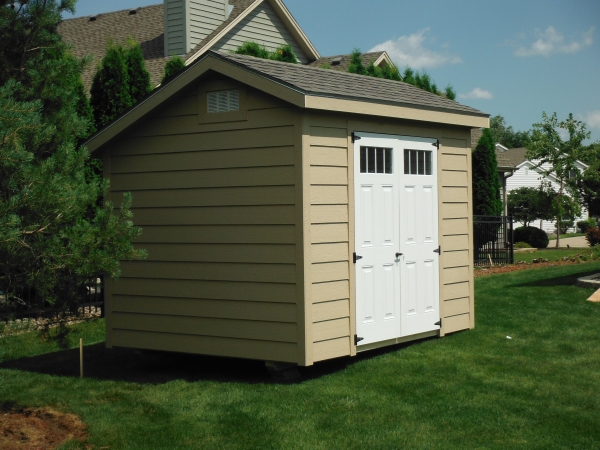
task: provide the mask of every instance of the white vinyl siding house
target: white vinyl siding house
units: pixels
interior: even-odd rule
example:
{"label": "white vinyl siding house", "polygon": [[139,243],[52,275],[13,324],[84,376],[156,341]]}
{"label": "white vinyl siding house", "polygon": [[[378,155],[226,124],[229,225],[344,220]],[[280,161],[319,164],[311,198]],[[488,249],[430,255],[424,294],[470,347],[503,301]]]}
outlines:
{"label": "white vinyl siding house", "polygon": [[[555,178],[551,176],[546,176],[540,172],[547,171],[550,167],[547,163],[537,168],[535,162],[528,160],[524,160],[521,164],[517,165],[514,174],[506,179],[506,187],[507,193],[521,187],[525,187],[538,188],[543,182],[550,183],[554,190],[558,191],[560,186]],[[536,226],[549,233],[556,233],[556,225],[555,221],[538,221],[532,226]],[[575,219],[575,225],[567,231],[574,233],[577,229],[576,225],[577,221],[585,220],[589,217],[586,209],[582,207],[582,211],[581,216]],[[582,163],[578,163],[579,170],[583,172],[588,167]],[[514,227],[522,226],[522,223],[515,223]]]}

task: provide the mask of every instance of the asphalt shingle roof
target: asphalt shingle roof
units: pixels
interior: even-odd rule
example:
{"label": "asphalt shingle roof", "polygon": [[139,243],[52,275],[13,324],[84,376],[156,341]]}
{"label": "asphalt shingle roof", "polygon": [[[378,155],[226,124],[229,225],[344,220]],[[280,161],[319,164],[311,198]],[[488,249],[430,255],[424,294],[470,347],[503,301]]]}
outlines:
{"label": "asphalt shingle roof", "polygon": [[497,166],[500,168],[513,168],[514,166],[510,160],[505,154],[506,153],[499,150],[496,150]]}
{"label": "asphalt shingle roof", "polygon": [[425,109],[437,109],[456,113],[488,117],[489,115],[476,109],[423,90],[409,84],[402,82],[330,70],[304,65],[287,63],[234,54],[210,52],[211,54],[258,73],[296,89],[308,95],[350,99],[399,105],[416,106]]}
{"label": "asphalt shingle roof", "polygon": [[522,147],[520,148],[515,148],[506,150],[503,154],[506,159],[511,163],[509,164],[515,167],[527,160],[526,156],[527,148]]}
{"label": "asphalt shingle roof", "polygon": [[[87,55],[91,55],[91,62],[82,75],[85,87],[89,93],[93,78],[98,66],[105,54],[108,43],[111,39],[117,44],[125,44],[130,37],[136,40],[141,45],[147,69],[151,77],[151,82],[155,85],[161,81],[164,67],[168,58],[164,58],[164,35],[163,4],[159,4],[135,9],[135,14],[130,14],[130,10],[124,10],[66,20],[59,24],[58,29],[64,40],[72,45],[74,56],[81,58]],[[92,16],[95,20],[89,21]]]}
{"label": "asphalt shingle roof", "polygon": [[[351,58],[350,54],[345,55],[340,55],[324,57],[310,63],[307,65],[314,67],[321,67],[324,65],[329,65],[332,70],[347,72],[350,64]],[[362,62],[365,67],[369,66],[371,62],[374,62],[386,52],[380,52],[362,53],[361,58]],[[332,65],[333,60],[338,59],[340,60],[339,64]]]}

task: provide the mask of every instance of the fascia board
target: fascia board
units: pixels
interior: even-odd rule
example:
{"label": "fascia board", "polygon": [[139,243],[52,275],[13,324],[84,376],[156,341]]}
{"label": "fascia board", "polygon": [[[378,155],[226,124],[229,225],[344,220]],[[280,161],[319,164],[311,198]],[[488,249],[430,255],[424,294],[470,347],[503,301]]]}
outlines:
{"label": "fascia board", "polygon": [[417,107],[384,104],[371,102],[342,99],[310,95],[306,95],[306,99],[305,107],[309,109],[343,112],[348,113],[387,117],[463,126],[489,128],[489,118],[487,117],[453,113],[442,111],[426,109],[421,109]]}
{"label": "fascia board", "polygon": [[285,5],[281,0],[266,0],[272,7],[285,24],[307,56],[314,61],[320,58],[320,54],[306,35]]}
{"label": "fascia board", "polygon": [[386,51],[383,52],[383,53],[374,63],[375,66],[380,66],[381,63],[385,61],[390,67],[393,63],[391,59]]}
{"label": "fascia board", "polygon": [[262,0],[256,0],[253,4],[248,7],[243,13],[238,16],[230,23],[219,33],[205,45],[200,49],[193,55],[186,60],[186,66],[190,65],[207,51],[221,39],[236,26],[259,5],[264,1]]}
{"label": "fascia board", "polygon": [[216,61],[212,58],[208,58],[199,62],[193,67],[184,71],[166,84],[157,89],[151,94],[140,102],[135,105],[129,110],[125,112],[111,123],[99,131],[84,143],[90,153],[94,152],[123,131],[143,117],[145,115],[169,99],[180,90],[184,89],[196,80],[202,74],[212,68]]}

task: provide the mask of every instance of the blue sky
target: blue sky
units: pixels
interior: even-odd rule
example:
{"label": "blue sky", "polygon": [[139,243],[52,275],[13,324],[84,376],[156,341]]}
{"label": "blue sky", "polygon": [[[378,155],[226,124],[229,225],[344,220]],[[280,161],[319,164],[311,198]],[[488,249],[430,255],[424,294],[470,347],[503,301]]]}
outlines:
{"label": "blue sky", "polygon": [[[600,0],[551,1],[547,0],[505,0],[499,2],[468,0],[421,0],[417,2],[390,0],[321,0],[317,2],[304,0],[283,0],[322,56],[348,53],[356,47],[363,51],[385,49],[401,69],[408,65],[416,69],[426,69],[441,89],[450,83],[458,94],[458,101],[494,115],[500,114],[517,130],[529,130],[532,124],[541,120],[542,112],[556,112],[561,120],[570,113],[586,123],[594,141],[600,139]],[[87,15],[160,3],[156,0],[79,0],[76,16]]]}

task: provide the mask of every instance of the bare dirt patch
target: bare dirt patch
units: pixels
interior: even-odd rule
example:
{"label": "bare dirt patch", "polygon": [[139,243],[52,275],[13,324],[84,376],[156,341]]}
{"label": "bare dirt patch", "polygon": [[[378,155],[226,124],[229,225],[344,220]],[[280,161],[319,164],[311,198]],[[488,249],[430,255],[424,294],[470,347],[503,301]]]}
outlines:
{"label": "bare dirt patch", "polygon": [[57,412],[49,408],[31,409],[23,409],[10,407],[6,405],[0,405],[0,448],[4,450],[21,450],[54,449],[69,440],[86,441],[88,436],[87,427],[76,415]]}

